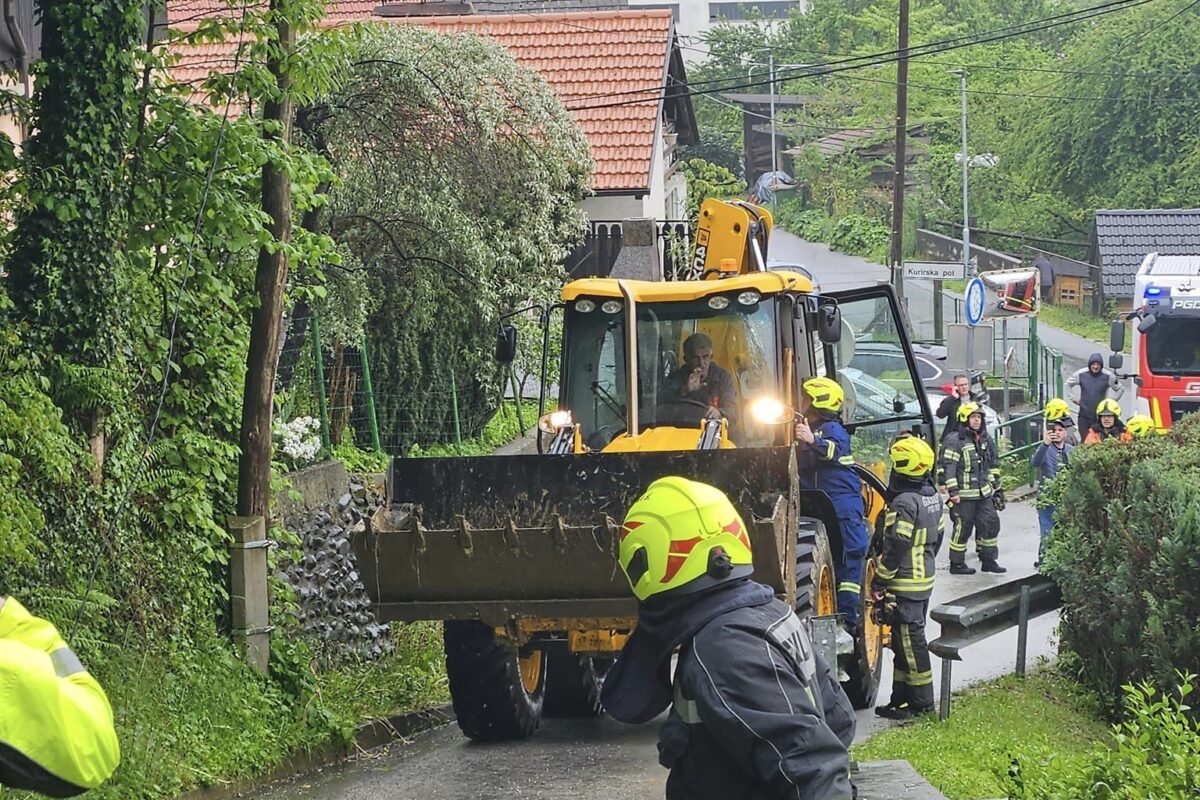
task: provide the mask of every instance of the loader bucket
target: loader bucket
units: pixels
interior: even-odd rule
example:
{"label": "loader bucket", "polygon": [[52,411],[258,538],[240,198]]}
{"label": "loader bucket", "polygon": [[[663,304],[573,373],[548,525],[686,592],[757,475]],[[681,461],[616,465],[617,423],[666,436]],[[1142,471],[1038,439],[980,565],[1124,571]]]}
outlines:
{"label": "loader bucket", "polygon": [[781,596],[794,601],[797,482],[795,460],[790,447],[708,451],[588,454],[561,456],[518,455],[462,458],[394,459],[388,476],[388,503],[353,542],[362,578],[382,620],[477,619],[498,627],[517,617],[629,619],[635,615],[635,602],[616,558],[619,528],[625,512],[655,478],[680,474],[724,489],[748,525],[755,557],[755,579],[774,587]]}

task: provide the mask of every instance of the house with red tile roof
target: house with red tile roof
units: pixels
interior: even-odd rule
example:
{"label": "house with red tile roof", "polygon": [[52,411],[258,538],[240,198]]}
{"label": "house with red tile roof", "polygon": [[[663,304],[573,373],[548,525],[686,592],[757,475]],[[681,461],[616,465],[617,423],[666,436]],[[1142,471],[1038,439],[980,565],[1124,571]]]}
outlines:
{"label": "house with red tile roof", "polygon": [[[328,24],[371,20],[392,24],[416,24],[447,32],[472,33],[496,40],[521,64],[539,72],[579,122],[590,144],[595,166],[591,195],[582,203],[591,220],[622,220],[627,218],[682,219],[686,201],[686,181],[676,162],[676,147],[699,140],[680,47],[669,10],[641,9],[541,14],[465,14],[449,15],[411,14],[411,9],[448,5],[414,3],[379,6],[369,0],[330,0],[327,5]],[[230,42],[176,47],[181,59],[171,72],[179,81],[198,82],[214,70],[233,70],[237,45]],[[183,31],[211,13],[232,13],[223,0],[180,0],[168,4],[168,23]]]}

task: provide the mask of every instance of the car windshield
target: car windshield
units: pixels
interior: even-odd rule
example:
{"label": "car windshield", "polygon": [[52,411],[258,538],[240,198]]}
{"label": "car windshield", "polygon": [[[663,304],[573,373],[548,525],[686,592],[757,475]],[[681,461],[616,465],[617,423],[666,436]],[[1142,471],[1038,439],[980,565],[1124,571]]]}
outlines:
{"label": "car windshield", "polygon": [[1155,374],[1200,374],[1200,320],[1192,318],[1161,318],[1145,335],[1146,358],[1149,371]]}
{"label": "car windshield", "polygon": [[[729,421],[730,436],[738,445],[765,445],[774,441],[776,430],[747,421],[742,411],[747,401],[764,394],[778,397],[778,344],[775,331],[775,304],[771,298],[742,303],[737,296],[720,295],[714,303],[711,298],[688,302],[638,303],[637,310],[639,426],[643,430],[659,426],[698,427],[705,417],[722,417]],[[603,302],[597,300],[586,314],[575,304],[568,310],[563,379],[565,407],[571,409],[588,446],[599,450],[625,429],[627,397],[623,302],[614,300]],[[752,300],[749,294],[741,294],[741,300]]]}

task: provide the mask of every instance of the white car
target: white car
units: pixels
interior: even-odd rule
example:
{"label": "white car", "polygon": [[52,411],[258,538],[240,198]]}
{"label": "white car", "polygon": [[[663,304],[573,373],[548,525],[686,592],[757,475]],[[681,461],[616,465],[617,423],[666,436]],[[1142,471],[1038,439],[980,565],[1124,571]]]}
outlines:
{"label": "white car", "polygon": [[807,268],[794,262],[779,259],[767,258],[767,269],[771,271],[776,271],[785,270],[799,273],[808,277],[812,284],[814,292],[819,293],[821,289],[819,282]]}

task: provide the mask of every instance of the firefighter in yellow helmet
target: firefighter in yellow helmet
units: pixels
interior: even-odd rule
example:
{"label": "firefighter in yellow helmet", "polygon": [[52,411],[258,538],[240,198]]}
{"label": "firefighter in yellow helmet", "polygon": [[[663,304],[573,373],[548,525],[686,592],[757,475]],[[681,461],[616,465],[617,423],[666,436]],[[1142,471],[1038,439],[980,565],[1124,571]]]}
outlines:
{"label": "firefighter in yellow helmet", "polygon": [[838,611],[851,631],[858,625],[863,595],[862,583],[870,537],[866,526],[861,479],[855,469],[850,436],[839,417],[844,400],[844,391],[837,381],[827,377],[815,377],[804,381],[801,393],[801,420],[797,423],[795,432],[798,448],[798,467],[802,488],[826,492],[833,506],[840,531],[841,553],[835,553]]}
{"label": "firefighter in yellow helmet", "polygon": [[1145,437],[1154,432],[1159,431],[1152,418],[1146,415],[1134,415],[1127,420],[1126,425],[1126,429],[1134,439]]}
{"label": "firefighter in yellow helmet", "polygon": [[891,642],[894,655],[893,692],[889,703],[876,709],[878,716],[894,719],[906,719],[934,710],[932,666],[925,631],[935,574],[935,559],[944,538],[943,500],[932,480],[936,457],[930,445],[920,438],[904,434],[891,445],[892,472],[888,490],[894,494],[885,512],[881,555],[877,558],[871,593],[876,602],[893,595],[895,602],[882,604],[892,629]]}
{"label": "firefighter in yellow helmet", "polygon": [[964,427],[947,438],[942,455],[942,465],[954,527],[950,545],[950,573],[958,575],[974,574],[976,570],[966,564],[967,541],[975,534],[983,572],[999,573],[1008,571],[998,563],[998,541],[1000,530],[999,511],[1005,506],[997,448],[988,433],[981,407],[974,403],[965,403],[958,409],[958,416]]}
{"label": "firefighter in yellow helmet", "polygon": [[1125,442],[1130,441],[1132,437],[1125,424],[1121,419],[1122,409],[1117,401],[1110,399],[1103,399],[1098,405],[1096,409],[1097,422],[1091,426],[1084,440],[1084,444],[1090,445],[1113,439]]}
{"label": "firefighter in yellow helmet", "polygon": [[[814,651],[807,629],[790,607],[776,598],[772,589],[749,579],[753,569],[749,530],[723,491],[679,476],[657,479],[629,510],[620,532],[619,562],[639,603],[637,626],[605,680],[601,702],[610,716],[628,723],[645,723],[672,707],[659,732],[659,761],[670,770],[666,791],[667,800],[723,800],[736,797],[802,797],[817,800],[851,800],[848,749],[855,731],[855,715],[832,670]],[[673,680],[670,667],[676,647],[680,652]]]}
{"label": "firefighter in yellow helmet", "polygon": [[1044,408],[1044,424],[1055,423],[1064,430],[1064,444],[1074,446],[1079,444],[1081,435],[1071,415],[1069,405],[1064,399],[1055,397],[1048,400]]}
{"label": "firefighter in yellow helmet", "polygon": [[0,787],[29,790],[52,797],[70,797],[101,785],[116,769],[120,756],[111,707],[103,689],[85,669],[51,623],[32,615],[13,597],[0,597]]}

